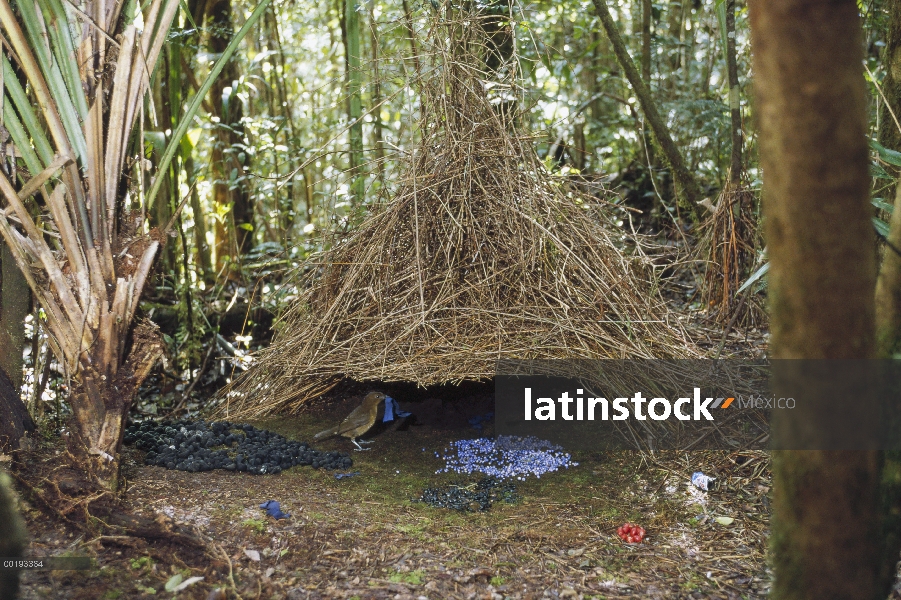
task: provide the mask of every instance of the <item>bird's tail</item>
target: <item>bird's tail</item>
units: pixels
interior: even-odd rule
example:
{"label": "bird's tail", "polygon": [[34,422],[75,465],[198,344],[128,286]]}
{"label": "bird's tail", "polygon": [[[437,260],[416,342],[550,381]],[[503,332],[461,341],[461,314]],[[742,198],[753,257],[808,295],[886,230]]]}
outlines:
{"label": "bird's tail", "polygon": [[314,435],[314,439],[318,439],[335,435],[338,433],[338,427],[333,427],[326,430],[320,432]]}

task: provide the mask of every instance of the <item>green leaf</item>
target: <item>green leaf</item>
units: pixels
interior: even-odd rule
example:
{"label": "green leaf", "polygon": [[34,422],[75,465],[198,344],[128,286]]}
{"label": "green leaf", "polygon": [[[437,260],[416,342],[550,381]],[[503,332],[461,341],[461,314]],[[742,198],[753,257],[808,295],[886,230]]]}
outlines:
{"label": "green leaf", "polygon": [[742,292],[746,289],[752,285],[761,278],[768,272],[770,265],[769,261],[763,265],[749,277],[741,287],[737,290],[736,295]]}
{"label": "green leaf", "polygon": [[889,225],[884,221],[873,216],[872,220],[874,227],[879,235],[884,238],[887,238],[889,233]]}
{"label": "green leaf", "polygon": [[894,207],[893,205],[887,202],[880,198],[875,198],[870,201],[875,207],[885,211],[889,213],[893,213]]}
{"label": "green leaf", "polygon": [[878,162],[871,163],[871,176],[878,179],[882,179],[887,180],[894,181],[897,179],[890,175]]}
{"label": "green leaf", "polygon": [[870,143],[871,147],[877,151],[880,159],[889,164],[901,167],[901,152],[885,148],[875,140],[871,140]]}
{"label": "green leaf", "polygon": [[166,591],[173,592],[175,588],[179,586],[183,580],[183,576],[181,574],[177,574],[173,576],[166,582],[165,587]]}
{"label": "green leaf", "polygon": [[725,526],[729,526],[730,525],[734,522],[734,518],[730,517],[718,517],[714,520],[721,525]]}

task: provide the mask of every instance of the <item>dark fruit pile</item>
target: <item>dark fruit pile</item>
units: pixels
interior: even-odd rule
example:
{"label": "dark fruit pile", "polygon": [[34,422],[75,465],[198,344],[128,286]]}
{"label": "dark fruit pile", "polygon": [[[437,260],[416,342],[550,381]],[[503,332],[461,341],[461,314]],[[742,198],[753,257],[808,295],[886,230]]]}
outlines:
{"label": "dark fruit pile", "polygon": [[354,463],[347,453],[316,451],[304,442],[291,441],[280,435],[245,424],[237,424],[226,421],[212,422],[194,421],[157,422],[146,420],[138,424],[132,424],[127,427],[124,437],[124,443],[146,451],[145,464],[192,472],[220,469],[247,472],[253,474],[277,474],[291,466],[301,465],[330,470],[347,469]]}
{"label": "dark fruit pile", "polygon": [[468,485],[455,484],[440,488],[427,488],[420,497],[414,501],[423,502],[433,506],[453,509],[465,512],[485,512],[496,502],[504,501],[511,504],[518,500],[517,489],[513,483],[504,483],[493,477],[485,477],[478,482]]}

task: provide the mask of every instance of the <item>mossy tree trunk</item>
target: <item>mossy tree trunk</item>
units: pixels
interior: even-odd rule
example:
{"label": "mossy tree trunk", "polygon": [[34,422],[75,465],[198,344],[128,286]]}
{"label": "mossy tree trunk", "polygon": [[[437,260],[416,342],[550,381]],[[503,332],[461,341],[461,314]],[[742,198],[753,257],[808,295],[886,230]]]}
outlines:
{"label": "mossy tree trunk", "polygon": [[[890,358],[901,352],[901,200],[898,195],[901,189],[895,186],[894,210],[891,216],[889,233],[877,281],[876,292],[876,331],[878,356],[885,358]],[[894,581],[901,544],[901,454],[897,450],[885,453],[882,477],[882,498],[883,520],[882,530],[883,548],[880,564],[880,590],[890,590]],[[890,110],[883,105],[879,131],[879,142],[889,149],[901,150],[901,134],[892,114],[901,118],[901,0],[890,0],[889,5],[890,22],[885,57],[887,75],[883,81],[883,90],[889,103]],[[889,188],[887,192],[891,194],[893,190]]]}
{"label": "mossy tree trunk", "polygon": [[[759,0],[750,4],[756,100],[760,126],[760,153],[764,182],[764,205],[770,260],[771,357],[779,359],[863,359],[875,356],[874,316],[875,248],[870,221],[868,153],[866,142],[866,99],[862,68],[862,43],[857,4],[851,0],[827,3],[810,0]],[[775,579],[772,595],[774,599],[877,598],[879,453],[874,451],[774,451],[774,509],[772,544]],[[775,411],[774,433],[803,427],[799,411]],[[784,395],[788,381],[776,379],[774,393]]]}
{"label": "mossy tree trunk", "polygon": [[[11,558],[20,557],[24,548],[26,540],[26,534],[24,524],[15,507],[15,501],[9,477],[5,472],[0,471],[0,555]],[[7,599],[13,599],[17,597],[19,586],[19,570],[3,569],[0,573],[0,598]]]}
{"label": "mossy tree trunk", "polygon": [[[891,217],[887,248],[880,268],[876,294],[877,348],[880,356],[890,357],[901,350],[901,255],[893,249],[901,250],[901,201],[894,196],[895,210]],[[880,103],[879,143],[887,148],[901,151],[901,132],[894,118],[901,119],[901,0],[889,0],[888,7],[890,18],[884,54],[886,74],[882,84],[882,90],[888,103]],[[895,191],[893,186],[886,190],[886,201],[890,201]]]}

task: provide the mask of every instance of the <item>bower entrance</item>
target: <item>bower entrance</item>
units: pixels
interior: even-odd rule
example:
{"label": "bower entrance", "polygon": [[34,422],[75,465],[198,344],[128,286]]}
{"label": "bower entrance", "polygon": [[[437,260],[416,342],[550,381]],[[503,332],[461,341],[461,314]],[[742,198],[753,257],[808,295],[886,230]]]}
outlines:
{"label": "bower entrance", "polygon": [[608,197],[588,197],[549,173],[533,151],[534,140],[494,106],[508,105],[516,87],[498,83],[497,77],[514,78],[513,68],[485,71],[486,35],[476,14],[451,21],[436,21],[431,31],[420,86],[419,143],[415,146],[393,198],[382,198],[361,225],[327,251],[312,258],[297,282],[300,295],[282,316],[272,345],[257,357],[256,365],[226,391],[221,411],[233,416],[257,417],[267,413],[298,410],[306,401],[326,392],[345,377],[358,381],[411,382],[421,386],[492,379],[498,359],[609,358],[688,358],[700,355],[654,291],[646,260],[623,252]]}

